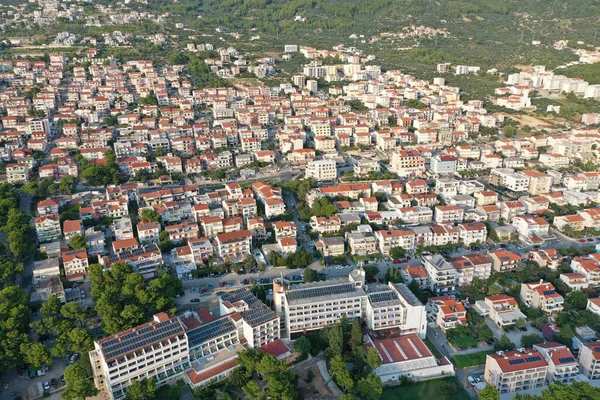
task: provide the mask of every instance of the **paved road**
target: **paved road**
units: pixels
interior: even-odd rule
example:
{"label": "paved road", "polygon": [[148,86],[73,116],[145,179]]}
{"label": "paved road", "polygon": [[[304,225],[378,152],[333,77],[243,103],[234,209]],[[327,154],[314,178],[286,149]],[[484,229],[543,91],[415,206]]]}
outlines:
{"label": "paved road", "polygon": [[[465,388],[470,396],[473,398],[477,398],[477,395],[475,391],[468,382],[467,377],[471,375],[478,376],[482,375],[484,371],[484,367],[483,365],[470,368],[460,369],[454,365],[456,377],[458,380]],[[441,343],[439,339],[439,334],[437,337],[432,329],[427,329],[427,337],[433,344],[437,348],[439,352],[450,360],[454,364],[447,346],[445,346]]]}

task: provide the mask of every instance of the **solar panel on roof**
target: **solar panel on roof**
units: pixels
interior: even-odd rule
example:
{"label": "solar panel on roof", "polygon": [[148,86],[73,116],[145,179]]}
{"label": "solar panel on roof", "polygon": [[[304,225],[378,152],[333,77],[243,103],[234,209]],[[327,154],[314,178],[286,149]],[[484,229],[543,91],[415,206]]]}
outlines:
{"label": "solar panel on roof", "polygon": [[173,318],[168,320],[127,333],[122,336],[116,337],[100,344],[107,360],[110,360],[134,350],[141,348],[151,343],[156,343],[166,338],[185,333],[183,327],[177,318]]}
{"label": "solar panel on roof", "polygon": [[332,286],[317,287],[307,288],[296,290],[289,291],[286,295],[289,301],[304,299],[315,297],[321,297],[330,295],[334,295],[346,293],[350,293],[355,291],[354,285],[350,283],[345,283]]}
{"label": "solar panel on roof", "polygon": [[248,311],[243,312],[242,315],[251,325],[259,325],[268,321],[276,317],[276,315],[271,309],[264,305],[258,307]]}
{"label": "solar panel on roof", "polygon": [[195,329],[188,331],[187,334],[190,348],[196,346],[209,340],[218,337],[235,330],[235,326],[229,318],[222,318],[224,319],[219,319],[201,326]]}
{"label": "solar panel on roof", "polygon": [[552,295],[556,292],[553,290],[546,290],[548,291],[544,291],[543,294],[544,295],[546,296],[551,295]]}
{"label": "solar panel on roof", "polygon": [[519,358],[519,359],[510,360],[509,363],[511,365],[516,365],[525,363],[525,360]]}
{"label": "solar panel on roof", "polygon": [[572,357],[567,357],[563,358],[559,358],[559,362],[562,363],[568,363],[573,362],[576,360]]}
{"label": "solar panel on roof", "polygon": [[532,356],[534,357],[529,357],[525,358],[525,361],[530,362],[540,361],[541,359],[541,357],[539,356]]}
{"label": "solar panel on roof", "polygon": [[373,303],[385,302],[392,301],[397,299],[397,295],[393,291],[389,290],[388,291],[384,291],[370,294],[369,297]]}

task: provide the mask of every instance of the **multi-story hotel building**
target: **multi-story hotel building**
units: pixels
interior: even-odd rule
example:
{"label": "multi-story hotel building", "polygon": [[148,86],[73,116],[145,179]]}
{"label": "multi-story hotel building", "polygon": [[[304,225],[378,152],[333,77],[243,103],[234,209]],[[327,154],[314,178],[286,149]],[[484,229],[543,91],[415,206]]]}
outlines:
{"label": "multi-story hotel building", "polygon": [[292,286],[286,279],[278,278],[273,280],[273,291],[275,310],[284,320],[288,336],[307,331],[320,329],[336,324],[344,314],[351,320],[362,316],[364,302],[367,296],[364,290],[365,274],[363,270],[355,269],[349,275],[348,280],[342,279],[316,282]]}
{"label": "multi-story hotel building", "polygon": [[544,387],[548,369],[548,363],[539,351],[532,349],[522,349],[513,351],[499,352],[493,354],[487,355],[485,367],[484,378],[487,383],[497,388],[501,395],[507,393],[527,390]]}
{"label": "multi-story hotel building", "polygon": [[381,285],[369,285],[367,289],[367,298],[364,319],[368,328],[374,331],[379,330],[385,330],[403,335],[410,334],[416,334],[423,338],[426,336],[426,316],[425,307],[405,285],[389,282],[387,286]]}
{"label": "multi-story hotel building", "polygon": [[[279,316],[263,303],[248,290],[243,288],[232,292],[227,292],[220,296],[220,314],[231,314],[233,319],[241,322],[237,324],[242,333],[243,338],[247,341],[248,346],[255,348],[259,348],[280,338],[280,320]],[[239,317],[236,317],[236,312]]]}
{"label": "multi-story hotel building", "polygon": [[335,325],[344,315],[349,319],[363,318],[370,330],[386,330],[400,334],[416,333],[424,339],[426,331],[426,317],[425,308],[405,285],[390,283],[386,286],[369,287],[366,292],[364,286],[365,274],[362,269],[355,269],[349,275],[348,279],[342,279],[291,286],[286,280],[280,278],[274,279],[274,300],[276,312],[284,320],[288,336]]}
{"label": "multi-story hotel building", "polygon": [[93,372],[94,381],[97,387],[107,393],[111,399],[125,398],[125,389],[136,380],[155,377],[158,384],[162,384],[172,382],[179,378],[190,366],[188,340],[185,330],[178,317],[170,317],[164,313],[155,314],[153,321],[99,340],[94,343],[94,349],[89,354]]}

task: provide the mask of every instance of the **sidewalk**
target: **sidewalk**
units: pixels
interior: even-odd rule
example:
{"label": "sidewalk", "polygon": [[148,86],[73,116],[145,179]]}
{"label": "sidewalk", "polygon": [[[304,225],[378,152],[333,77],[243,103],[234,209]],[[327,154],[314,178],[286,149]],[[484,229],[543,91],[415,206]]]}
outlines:
{"label": "sidewalk", "polygon": [[333,395],[337,397],[341,397],[343,394],[337,386],[330,375],[329,374],[326,368],[326,363],[323,359],[317,363],[321,374],[323,378],[327,383],[328,388],[330,389]]}

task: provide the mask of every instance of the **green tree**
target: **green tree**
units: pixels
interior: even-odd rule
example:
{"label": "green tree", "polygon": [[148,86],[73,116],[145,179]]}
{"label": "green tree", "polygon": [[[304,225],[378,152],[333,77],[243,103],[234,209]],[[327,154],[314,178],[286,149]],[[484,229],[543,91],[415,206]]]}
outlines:
{"label": "green tree", "polygon": [[583,291],[573,291],[567,296],[566,305],[566,309],[582,310],[586,309],[588,301],[588,294]]}
{"label": "green tree", "polygon": [[32,366],[37,369],[43,366],[44,364],[49,366],[52,362],[52,358],[48,349],[43,343],[25,343],[21,345],[20,349],[25,363]]}
{"label": "green tree", "polygon": [[391,258],[396,259],[400,259],[405,257],[406,255],[406,250],[400,247],[392,247],[389,253]]}
{"label": "green tree", "polygon": [[333,216],[337,210],[334,204],[327,198],[323,197],[315,200],[314,201],[311,207],[311,211],[314,216],[319,217],[324,217]]}
{"label": "green tree", "polygon": [[565,324],[567,325],[564,325],[560,326],[560,330],[554,335],[553,340],[557,342],[565,345],[570,347],[573,345],[572,340],[575,335],[575,331],[571,325]]}
{"label": "green tree", "polygon": [[363,336],[360,321],[357,319],[353,319],[351,329],[350,338],[349,342],[351,350],[354,352],[358,349],[362,347],[363,343]]}
{"label": "green tree", "polygon": [[484,388],[478,392],[478,396],[480,400],[499,400],[500,398],[499,392],[498,392],[497,388],[489,384],[486,384],[485,388]]}
{"label": "green tree", "polygon": [[521,329],[525,327],[526,326],[526,322],[525,318],[519,318],[516,320],[516,324],[517,328]]}
{"label": "green tree", "polygon": [[83,328],[75,328],[68,333],[69,345],[70,349],[75,352],[80,353],[86,353],[92,350],[94,346],[93,344],[94,340],[90,333],[87,329]]}
{"label": "green tree", "polygon": [[98,391],[91,378],[91,366],[89,373],[83,365],[82,367],[81,361],[67,367],[64,376],[66,387],[61,396],[64,400],[78,400],[97,395]]}
{"label": "green tree", "polygon": [[262,391],[261,393],[260,387],[257,381],[251,380],[242,388],[242,390],[245,395],[252,400],[254,400],[259,399],[262,395]]}
{"label": "green tree", "polygon": [[362,399],[371,400],[376,400],[380,398],[383,392],[382,379],[373,374],[369,374],[366,378],[361,378],[357,383],[357,391]]}
{"label": "green tree", "polygon": [[541,396],[528,396],[527,399],[553,400],[578,399],[600,399],[600,389],[596,387],[591,386],[589,382],[580,382],[576,381],[571,384],[553,383],[547,388],[543,390]]}
{"label": "green tree", "polygon": [[69,319],[75,322],[78,322],[82,327],[86,317],[86,313],[77,303],[73,302],[65,303],[61,308],[60,312],[64,318]]}
{"label": "green tree", "polygon": [[228,382],[233,386],[238,388],[242,388],[244,386],[248,383],[249,379],[247,372],[244,367],[240,367],[235,369],[231,372],[231,373],[228,378]]}
{"label": "green tree", "polygon": [[257,367],[259,362],[261,361],[265,353],[258,349],[249,348],[242,351],[238,353],[238,361],[239,365],[245,367],[249,377],[253,374]]}
{"label": "green tree", "polygon": [[62,178],[61,178],[58,185],[60,192],[66,194],[72,194],[76,191],[75,186],[77,181],[75,177],[73,176],[66,176]]}
{"label": "green tree", "polygon": [[336,355],[330,360],[331,369],[331,373],[335,378],[338,384],[342,387],[348,392],[352,390],[354,386],[354,382],[345,362],[341,355]]}
{"label": "green tree", "polygon": [[332,356],[341,356],[343,352],[344,346],[344,336],[343,331],[341,325],[338,324],[330,328],[327,334],[328,343],[329,345],[328,350]]}
{"label": "green tree", "polygon": [[319,274],[314,270],[308,267],[304,270],[304,282],[308,283],[318,281],[319,279]]}
{"label": "green tree", "polygon": [[87,249],[88,245],[87,247],[86,239],[83,235],[79,234],[74,234],[69,240],[69,244],[71,248],[75,250],[85,248]]}
{"label": "green tree", "polygon": [[145,378],[141,380],[136,380],[130,385],[126,389],[126,400],[151,400],[155,398],[156,392],[156,378],[150,378],[152,379]]}
{"label": "green tree", "polygon": [[403,281],[400,270],[398,268],[390,267],[386,272],[385,277],[385,279],[384,277],[386,283],[390,282],[395,283],[402,283]]}
{"label": "green tree", "polygon": [[367,352],[367,364],[371,369],[375,369],[379,367],[381,364],[381,360],[378,351],[374,348],[372,347],[371,346]]}
{"label": "green tree", "polygon": [[544,339],[541,335],[534,333],[530,334],[521,336],[521,346],[525,348],[531,348],[536,344],[544,343]]}
{"label": "green tree", "polygon": [[[153,209],[146,208],[142,210],[141,209],[140,217],[142,222],[162,222],[162,218],[159,213],[153,210]],[[161,232],[165,232],[167,231],[163,231]],[[168,235],[167,238],[168,240]]]}
{"label": "green tree", "polygon": [[14,261],[6,257],[0,257],[0,285],[6,284],[8,280],[12,278],[17,274],[23,272],[23,265],[15,263]]}
{"label": "green tree", "polygon": [[362,268],[365,272],[365,280],[370,282],[371,281],[375,280],[380,271],[378,267],[374,265],[367,265]]}
{"label": "green tree", "polygon": [[300,337],[294,341],[294,345],[293,346],[295,351],[305,356],[309,354],[311,350],[311,343],[309,339],[305,336]]}
{"label": "green tree", "polygon": [[505,351],[512,350],[515,348],[515,344],[511,342],[507,335],[503,334],[499,340],[494,345],[494,350],[499,351]]}

